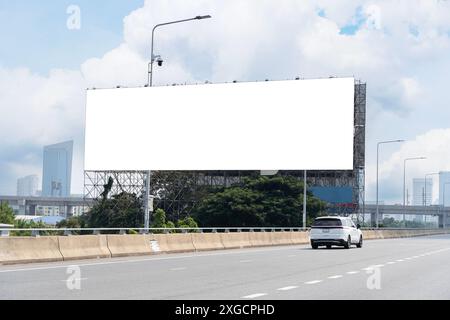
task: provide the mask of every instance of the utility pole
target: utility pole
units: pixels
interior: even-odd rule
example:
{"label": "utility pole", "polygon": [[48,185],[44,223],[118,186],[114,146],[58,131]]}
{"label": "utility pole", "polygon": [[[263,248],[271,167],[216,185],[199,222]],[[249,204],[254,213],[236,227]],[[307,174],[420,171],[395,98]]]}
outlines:
{"label": "utility pole", "polygon": [[[379,151],[380,145],[384,144],[395,143],[403,142],[406,140],[390,140],[388,141],[382,141],[377,143],[377,155],[376,174],[376,221],[375,225],[377,229],[379,226],[379,178]],[[370,223],[373,224],[373,222]]]}
{"label": "utility pole", "polygon": [[[172,21],[155,25],[152,30],[151,47],[151,60],[148,66],[148,86],[151,87],[153,86],[153,65],[156,60],[161,67],[163,62],[163,61],[159,55],[157,56],[154,55],[154,37],[155,31],[158,27],[190,21],[197,20],[201,20],[211,18],[211,15],[206,15],[202,16],[195,16],[197,17],[187,19]],[[145,212],[144,221],[144,227],[147,232],[150,224],[150,210],[152,206],[150,206],[150,201],[151,194],[150,196],[150,191],[151,183],[150,185],[151,175],[151,170],[147,170],[145,175],[146,177],[144,207],[144,214]]]}

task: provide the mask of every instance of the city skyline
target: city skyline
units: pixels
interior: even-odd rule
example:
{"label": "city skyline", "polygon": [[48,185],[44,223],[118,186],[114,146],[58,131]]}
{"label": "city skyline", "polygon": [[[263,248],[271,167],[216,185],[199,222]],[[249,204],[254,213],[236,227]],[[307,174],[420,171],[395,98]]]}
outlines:
{"label": "city skyline", "polygon": [[73,148],[73,141],[66,141],[60,143],[44,146],[42,176],[42,196],[47,197],[67,197],[71,195],[72,164]]}

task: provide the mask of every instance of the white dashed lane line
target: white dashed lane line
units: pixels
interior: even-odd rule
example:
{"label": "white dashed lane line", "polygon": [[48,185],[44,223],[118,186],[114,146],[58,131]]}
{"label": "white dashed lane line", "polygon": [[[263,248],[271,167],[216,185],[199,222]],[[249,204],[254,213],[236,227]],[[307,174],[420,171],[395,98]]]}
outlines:
{"label": "white dashed lane line", "polygon": [[298,286],[286,286],[288,287],[284,287],[276,289],[278,291],[286,291],[298,288]]}
{"label": "white dashed lane line", "polygon": [[359,271],[350,271],[346,273],[350,275],[359,273]]}
{"label": "white dashed lane line", "polygon": [[253,261],[251,260],[242,260],[238,262],[242,263],[249,263]]}
{"label": "white dashed lane line", "polygon": [[267,293],[255,293],[257,294],[253,294],[242,297],[242,299],[252,299],[260,297],[267,295]]}
{"label": "white dashed lane line", "polygon": [[185,267],[179,267],[175,268],[171,268],[170,271],[182,271],[188,269]]}
{"label": "white dashed lane line", "polygon": [[[375,268],[379,268],[384,267],[387,265],[392,265],[398,262],[403,262],[409,260],[415,259],[437,253],[445,251],[450,250],[450,248],[439,250],[434,252],[430,252],[419,255],[414,256],[387,262],[386,264],[380,264],[367,267],[360,270],[363,271],[370,271]],[[242,298],[247,299],[251,299],[256,298],[267,295],[267,293],[258,293],[242,297]],[[287,291],[299,288],[298,286],[287,286],[276,289],[276,291]],[[317,284],[323,282],[323,280],[313,280],[311,281],[304,282],[305,285],[310,285]],[[331,280],[336,279],[343,278],[343,275],[333,275],[326,278]],[[360,271],[349,271],[345,274],[351,275],[360,273]],[[242,262],[248,262],[251,260],[243,260]],[[291,255],[287,257],[293,257],[296,255]]]}
{"label": "white dashed lane line", "polygon": [[312,280],[314,281],[310,281],[303,283],[309,285],[316,284],[322,282],[322,280]]}

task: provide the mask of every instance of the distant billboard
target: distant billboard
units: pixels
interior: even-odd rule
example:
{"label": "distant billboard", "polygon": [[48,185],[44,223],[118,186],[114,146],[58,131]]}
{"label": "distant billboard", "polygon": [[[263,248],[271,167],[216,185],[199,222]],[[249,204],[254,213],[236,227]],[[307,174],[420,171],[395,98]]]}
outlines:
{"label": "distant billboard", "polygon": [[87,90],[85,145],[85,171],[119,170],[353,170],[354,98],[354,78],[331,78],[325,79],[237,83],[154,87],[148,88],[127,88]]}

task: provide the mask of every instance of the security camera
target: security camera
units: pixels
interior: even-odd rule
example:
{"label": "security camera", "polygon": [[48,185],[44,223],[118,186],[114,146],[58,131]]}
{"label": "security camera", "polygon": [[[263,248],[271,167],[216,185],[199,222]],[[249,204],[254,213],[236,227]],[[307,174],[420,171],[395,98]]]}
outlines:
{"label": "security camera", "polygon": [[157,63],[160,68],[163,64],[163,60],[160,56],[157,60]]}

